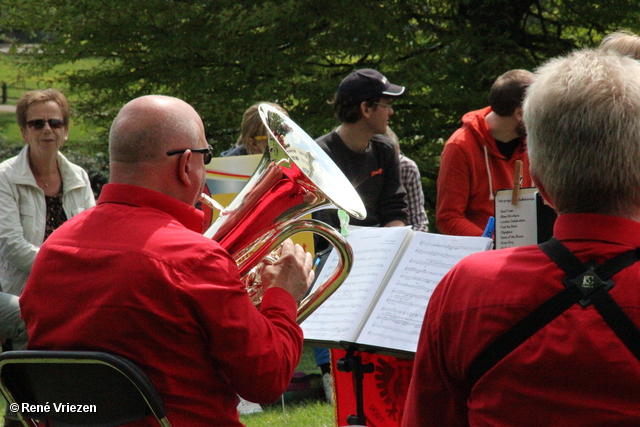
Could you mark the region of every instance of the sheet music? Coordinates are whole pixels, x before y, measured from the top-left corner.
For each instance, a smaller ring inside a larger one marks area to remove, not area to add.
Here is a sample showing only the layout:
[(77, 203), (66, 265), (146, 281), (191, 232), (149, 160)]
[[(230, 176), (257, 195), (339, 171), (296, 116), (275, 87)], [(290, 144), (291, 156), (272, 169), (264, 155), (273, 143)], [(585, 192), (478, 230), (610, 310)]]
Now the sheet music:
[[(305, 339), (328, 341), (354, 341), (363, 320), (364, 315), (373, 301), (380, 286), (380, 282), (389, 269), (404, 240), (411, 230), (403, 227), (350, 227), (347, 240), (354, 248), (354, 262), (351, 272), (345, 281), (332, 296), (327, 299), (314, 313), (301, 324)], [(321, 284), (335, 268), (337, 264), (336, 250), (331, 252), (316, 282)]]
[(431, 233), (416, 232), (406, 251), (401, 259), (357, 340), (361, 344), (413, 352), (417, 349), (418, 340), (428, 302), (434, 289), (443, 276), (462, 258), (472, 253), (487, 250), (491, 243), (491, 239), (478, 237), (445, 236)]

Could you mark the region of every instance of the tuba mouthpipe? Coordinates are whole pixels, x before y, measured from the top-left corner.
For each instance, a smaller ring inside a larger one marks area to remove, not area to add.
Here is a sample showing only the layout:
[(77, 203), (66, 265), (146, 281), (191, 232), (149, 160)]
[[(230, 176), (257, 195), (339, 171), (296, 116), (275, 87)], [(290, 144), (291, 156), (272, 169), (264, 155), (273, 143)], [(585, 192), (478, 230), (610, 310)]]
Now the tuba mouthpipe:
[(201, 193), (200, 199), (200, 202), (212, 209), (217, 211), (220, 213), (224, 212), (225, 208), (215, 200), (204, 193)]

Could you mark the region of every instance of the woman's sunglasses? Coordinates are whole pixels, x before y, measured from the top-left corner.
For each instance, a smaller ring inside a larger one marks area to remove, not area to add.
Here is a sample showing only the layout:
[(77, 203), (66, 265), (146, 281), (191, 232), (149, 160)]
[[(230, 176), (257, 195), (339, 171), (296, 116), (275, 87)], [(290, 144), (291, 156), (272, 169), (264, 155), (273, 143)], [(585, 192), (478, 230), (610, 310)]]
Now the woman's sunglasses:
[(33, 120), (27, 121), (27, 126), (33, 129), (38, 130), (42, 130), (48, 122), (50, 129), (59, 129), (64, 127), (64, 120), (54, 119), (44, 120), (40, 119)]

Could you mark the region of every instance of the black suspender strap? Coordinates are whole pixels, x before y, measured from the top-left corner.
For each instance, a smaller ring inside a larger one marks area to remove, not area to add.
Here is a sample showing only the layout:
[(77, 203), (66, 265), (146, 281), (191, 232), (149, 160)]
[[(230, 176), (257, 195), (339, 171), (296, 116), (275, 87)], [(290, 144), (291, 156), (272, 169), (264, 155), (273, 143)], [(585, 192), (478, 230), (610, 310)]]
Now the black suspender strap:
[(593, 304), (606, 322), (638, 360), (640, 360), (640, 331), (611, 297), (608, 292), (614, 285), (610, 278), (620, 271), (640, 260), (639, 249), (623, 253), (607, 261), (603, 264), (591, 263), (584, 264), (560, 242), (554, 238), (538, 246), (568, 275), (563, 281), (565, 288), (534, 310), (491, 344), (475, 359), (467, 372), (467, 378), (473, 385), (487, 372), (501, 360), (574, 304), (579, 303), (583, 307)]
[(467, 378), (473, 385), (487, 372), (501, 360), (541, 329), (574, 304), (581, 296), (578, 290), (573, 288), (566, 288), (538, 307), (495, 341), (478, 356), (471, 365), (467, 372)]
[(635, 357), (640, 361), (640, 332), (637, 327), (622, 310), (619, 306), (606, 290), (602, 289), (594, 293), (591, 298), (595, 308), (596, 308), (606, 322)]

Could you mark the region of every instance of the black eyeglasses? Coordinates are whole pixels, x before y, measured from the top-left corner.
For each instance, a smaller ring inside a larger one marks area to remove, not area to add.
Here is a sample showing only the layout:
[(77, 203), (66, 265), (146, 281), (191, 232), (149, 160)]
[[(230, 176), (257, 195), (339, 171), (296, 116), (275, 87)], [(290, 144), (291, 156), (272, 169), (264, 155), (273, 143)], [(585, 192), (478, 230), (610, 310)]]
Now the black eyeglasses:
[(188, 149), (172, 150), (165, 153), (170, 156), (183, 153), (189, 150), (192, 152), (203, 154), (203, 160), (205, 165), (211, 162), (213, 157), (213, 153), (212, 146), (210, 145), (206, 148), (200, 149), (186, 148)]
[(27, 126), (33, 129), (38, 130), (42, 130), (47, 122), (51, 129), (61, 129), (64, 125), (64, 120), (54, 119), (45, 120), (43, 119), (37, 119), (33, 120), (27, 121)]

